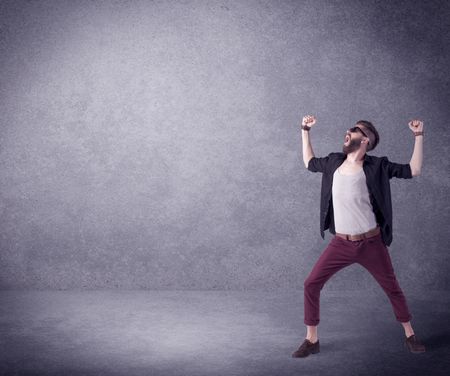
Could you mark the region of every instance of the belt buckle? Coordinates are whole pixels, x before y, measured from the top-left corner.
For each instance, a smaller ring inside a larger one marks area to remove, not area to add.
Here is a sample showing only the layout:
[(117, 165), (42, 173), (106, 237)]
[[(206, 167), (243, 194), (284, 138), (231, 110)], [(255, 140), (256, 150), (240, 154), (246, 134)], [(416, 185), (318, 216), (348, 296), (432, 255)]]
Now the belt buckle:
[(352, 235), (356, 238), (355, 239), (351, 241), (357, 242), (355, 241), (360, 241), (364, 239), (365, 239), (365, 233), (360, 234)]
[[(353, 241), (359, 241), (364, 239), (368, 239), (369, 238), (368, 235), (374, 233), (376, 233), (378, 230), (378, 225), (377, 228), (376, 228), (365, 233), (355, 235), (343, 234), (341, 235), (344, 235), (346, 240)], [(354, 236), (358, 236), (358, 238), (353, 240), (349, 238)]]

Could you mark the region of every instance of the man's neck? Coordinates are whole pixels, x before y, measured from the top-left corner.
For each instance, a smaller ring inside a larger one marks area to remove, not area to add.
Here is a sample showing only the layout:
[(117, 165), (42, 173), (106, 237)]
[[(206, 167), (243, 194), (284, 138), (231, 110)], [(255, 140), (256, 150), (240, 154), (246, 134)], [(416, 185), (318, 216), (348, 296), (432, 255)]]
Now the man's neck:
[(354, 164), (359, 164), (363, 163), (365, 156), (365, 152), (362, 152), (358, 150), (358, 151), (353, 152), (348, 154), (347, 155), (346, 159), (347, 163)]

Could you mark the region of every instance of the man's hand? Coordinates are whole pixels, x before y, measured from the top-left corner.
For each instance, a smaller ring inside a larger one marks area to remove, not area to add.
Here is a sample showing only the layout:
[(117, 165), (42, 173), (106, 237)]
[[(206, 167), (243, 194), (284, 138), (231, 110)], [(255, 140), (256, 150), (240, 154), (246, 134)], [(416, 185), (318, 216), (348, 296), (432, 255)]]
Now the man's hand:
[(423, 122), (419, 120), (415, 119), (417, 120), (413, 120), (408, 123), (409, 128), (414, 132), (421, 131), (423, 131)]
[(307, 115), (303, 117), (302, 121), (302, 125), (306, 125), (310, 127), (312, 127), (316, 122), (316, 118), (312, 115)]

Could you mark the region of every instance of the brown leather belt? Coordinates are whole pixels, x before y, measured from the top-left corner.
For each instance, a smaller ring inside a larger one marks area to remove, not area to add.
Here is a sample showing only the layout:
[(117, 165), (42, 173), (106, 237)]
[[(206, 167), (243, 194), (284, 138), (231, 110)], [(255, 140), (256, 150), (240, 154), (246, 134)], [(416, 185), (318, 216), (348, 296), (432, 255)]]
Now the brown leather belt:
[(377, 227), (373, 229), (361, 234), (351, 235), (346, 234), (336, 233), (336, 236), (338, 236), (347, 240), (355, 241), (373, 237), (380, 233), (380, 228), (378, 225)]

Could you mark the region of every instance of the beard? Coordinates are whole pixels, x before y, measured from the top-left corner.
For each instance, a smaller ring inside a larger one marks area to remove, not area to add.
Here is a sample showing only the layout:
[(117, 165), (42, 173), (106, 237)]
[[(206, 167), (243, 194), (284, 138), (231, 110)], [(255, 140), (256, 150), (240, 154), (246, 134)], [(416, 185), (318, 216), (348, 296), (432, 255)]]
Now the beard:
[(357, 139), (351, 139), (349, 144), (347, 145), (344, 144), (342, 149), (344, 154), (348, 154), (353, 152), (359, 149), (361, 141)]

